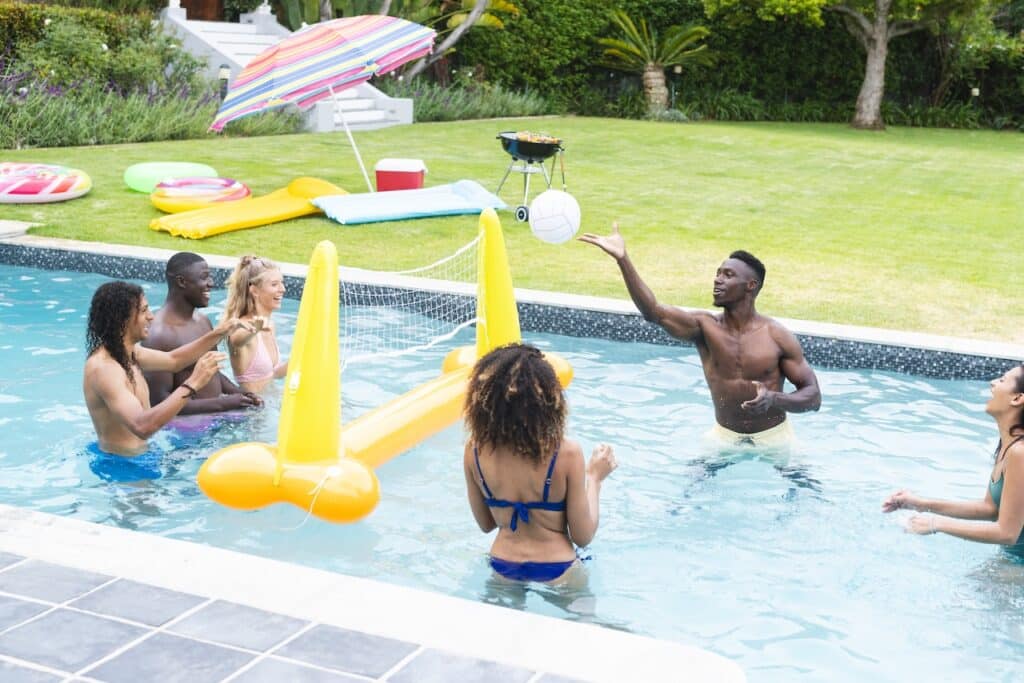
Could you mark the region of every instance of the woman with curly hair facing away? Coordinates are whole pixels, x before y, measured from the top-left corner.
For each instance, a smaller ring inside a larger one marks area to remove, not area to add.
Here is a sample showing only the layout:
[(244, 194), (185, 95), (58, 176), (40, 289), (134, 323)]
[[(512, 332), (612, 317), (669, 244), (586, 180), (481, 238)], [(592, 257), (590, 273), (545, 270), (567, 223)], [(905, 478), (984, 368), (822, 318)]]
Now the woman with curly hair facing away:
[(600, 483), (617, 467), (611, 446), (601, 444), (595, 448), (589, 463), (585, 463), (580, 444), (565, 437), (566, 400), (554, 370), (538, 349), (527, 345), (513, 344), (495, 349), (478, 360), (469, 379), (465, 415), (469, 435), (464, 454), (464, 468), (470, 505), (475, 519), (484, 533), (499, 529), (490, 552), (490, 566), (504, 579), (546, 582), (558, 580), (579, 563), (575, 546), (587, 546), (598, 531)]
[[(224, 355), (213, 350), (219, 341), (242, 323), (224, 316), (218, 325), (190, 343), (168, 352), (143, 347), (138, 344), (148, 336), (150, 324), (154, 318), (142, 289), (131, 283), (116, 281), (102, 284), (93, 294), (87, 325), (87, 358), (84, 370), (83, 391), (86, 405), (98, 436), (98, 446), (89, 450), (120, 456), (137, 456), (147, 451), (147, 439), (174, 417), (192, 397), (216, 375)], [(143, 371), (177, 372), (195, 364), (190, 376), (157, 405), (151, 407), (148, 386), (142, 375)]]
[(914, 515), (908, 522), (908, 531), (918, 534), (944, 533), (971, 541), (1011, 546), (1014, 554), (1024, 553), (1024, 364), (1011, 369), (990, 383), (991, 395), (984, 409), (995, 420), (999, 433), (994, 462), (983, 499), (970, 501), (950, 501), (922, 498), (906, 490), (898, 490), (882, 503), (883, 513), (905, 508), (926, 513)]
[(273, 379), (284, 377), (287, 371), (287, 360), (280, 357), (271, 314), (280, 308), (285, 291), (282, 273), (276, 264), (268, 259), (248, 255), (242, 257), (228, 280), (228, 296), (225, 315), (252, 323), (253, 331), (240, 330), (230, 336), (228, 343), (235, 380), (244, 391), (259, 393), (267, 387)]

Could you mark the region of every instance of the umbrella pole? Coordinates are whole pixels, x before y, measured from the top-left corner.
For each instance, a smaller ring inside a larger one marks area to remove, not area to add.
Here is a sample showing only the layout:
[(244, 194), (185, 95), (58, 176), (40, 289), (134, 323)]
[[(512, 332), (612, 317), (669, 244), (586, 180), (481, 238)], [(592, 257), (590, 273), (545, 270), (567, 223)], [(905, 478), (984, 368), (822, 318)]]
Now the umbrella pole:
[(333, 88), (328, 88), (335, 107), (335, 111), (339, 114), (343, 124), (343, 126), (351, 145), (369, 190), (369, 192), (375, 192), (369, 178), (364, 164), (357, 146), (352, 135), (343, 111), (339, 105), (334, 95)]

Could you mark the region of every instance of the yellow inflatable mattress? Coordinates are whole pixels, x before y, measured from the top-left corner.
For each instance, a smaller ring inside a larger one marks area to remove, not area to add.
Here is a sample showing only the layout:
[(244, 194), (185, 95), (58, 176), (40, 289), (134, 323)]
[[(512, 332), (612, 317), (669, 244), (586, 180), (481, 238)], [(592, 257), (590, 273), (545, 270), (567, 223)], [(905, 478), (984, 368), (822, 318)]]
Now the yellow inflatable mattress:
[(317, 197), (334, 194), (345, 194), (344, 190), (324, 180), (304, 176), (293, 181), (286, 187), (263, 196), (165, 216), (150, 221), (150, 229), (168, 232), (172, 235), (194, 239), (199, 239), (227, 232), (266, 225), (306, 215), (322, 212), (310, 202)]

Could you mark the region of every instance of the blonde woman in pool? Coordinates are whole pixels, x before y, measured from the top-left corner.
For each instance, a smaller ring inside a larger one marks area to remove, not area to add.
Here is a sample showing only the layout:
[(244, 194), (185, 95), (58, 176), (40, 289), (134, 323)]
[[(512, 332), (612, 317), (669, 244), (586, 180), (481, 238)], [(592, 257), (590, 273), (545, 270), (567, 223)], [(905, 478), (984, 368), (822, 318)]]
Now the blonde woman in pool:
[(273, 379), (284, 377), (287, 370), (287, 359), (281, 358), (276, 339), (272, 313), (280, 308), (285, 291), (283, 277), (277, 265), (268, 259), (248, 255), (242, 257), (228, 281), (228, 296), (225, 315), (252, 323), (253, 331), (241, 329), (230, 335), (228, 341), (231, 362), (236, 381), (243, 390), (260, 393), (265, 390)]

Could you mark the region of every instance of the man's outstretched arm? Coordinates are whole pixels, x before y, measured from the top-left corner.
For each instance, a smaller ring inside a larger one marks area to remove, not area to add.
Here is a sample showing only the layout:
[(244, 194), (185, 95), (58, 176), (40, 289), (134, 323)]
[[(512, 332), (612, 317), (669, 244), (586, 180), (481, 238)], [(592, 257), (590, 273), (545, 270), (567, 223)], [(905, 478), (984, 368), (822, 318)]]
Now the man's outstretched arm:
[(700, 315), (687, 312), (677, 307), (659, 303), (655, 295), (642, 279), (626, 252), (624, 239), (621, 235), (616, 221), (613, 226), (611, 235), (601, 236), (586, 232), (579, 240), (599, 247), (615, 259), (618, 264), (631, 299), (645, 319), (658, 324), (674, 337), (694, 342), (702, 333)]
[(101, 371), (92, 373), (86, 380), (92, 383), (95, 391), (111, 412), (127, 429), (140, 439), (148, 439), (181, 411), (192, 393), (190, 389), (198, 390), (205, 386), (210, 379), (218, 370), (219, 364), (224, 358), (224, 354), (210, 351), (199, 359), (188, 381), (174, 390), (163, 400), (145, 409), (137, 397), (126, 387), (123, 374), (118, 371)]

